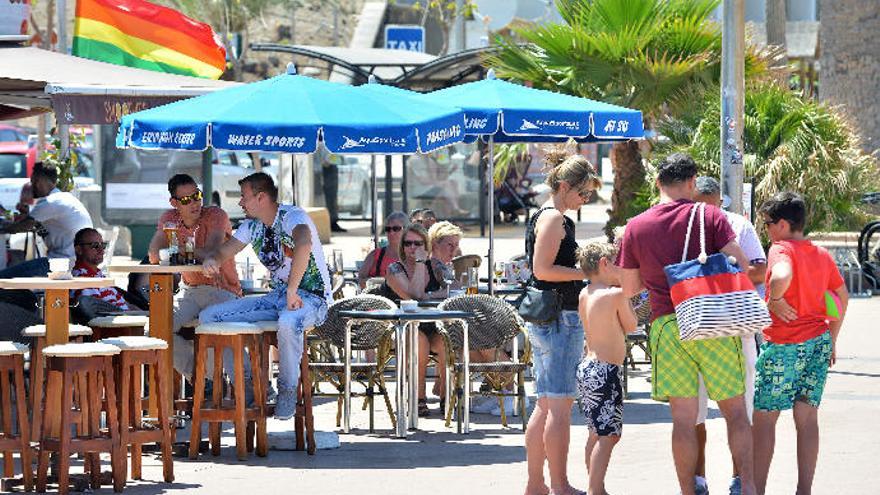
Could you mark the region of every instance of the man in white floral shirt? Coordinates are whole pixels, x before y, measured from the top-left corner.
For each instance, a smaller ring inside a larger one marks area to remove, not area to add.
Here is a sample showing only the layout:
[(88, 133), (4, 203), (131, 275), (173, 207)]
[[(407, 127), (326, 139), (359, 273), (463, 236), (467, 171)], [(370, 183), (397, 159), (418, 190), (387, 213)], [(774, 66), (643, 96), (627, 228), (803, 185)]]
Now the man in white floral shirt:
[(279, 363), (278, 392), (275, 415), (279, 419), (289, 419), (294, 415), (300, 362), (303, 350), (304, 329), (322, 323), (326, 317), (328, 305), (331, 301), (331, 282), (316, 228), (307, 213), (301, 208), (290, 205), (279, 205), (277, 198), (278, 191), (271, 177), (259, 171), (240, 180), (241, 198), (239, 203), (247, 217), (230, 238), (202, 262), (206, 275), (216, 274), (222, 262), (230, 258), (250, 244), (271, 275), (271, 292), (261, 297), (239, 299), (209, 307), (200, 314), (200, 322), (278, 320)]

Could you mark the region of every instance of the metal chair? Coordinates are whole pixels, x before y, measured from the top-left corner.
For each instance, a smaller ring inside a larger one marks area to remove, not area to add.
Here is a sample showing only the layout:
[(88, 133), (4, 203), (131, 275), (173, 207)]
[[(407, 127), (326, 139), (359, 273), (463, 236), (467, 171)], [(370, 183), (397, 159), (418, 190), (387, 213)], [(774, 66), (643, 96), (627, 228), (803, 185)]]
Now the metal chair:
[[(524, 374), (527, 368), (531, 366), (531, 347), (526, 337), (522, 357), (519, 356), (517, 338), (520, 333), (527, 335), (523, 321), (509, 303), (489, 295), (463, 295), (448, 299), (439, 305), (440, 310), (456, 310), (473, 312), (476, 316), (467, 319), (470, 351), (494, 349), (496, 360), (489, 362), (470, 362), (469, 367), (471, 374), (481, 374), (490, 388), (489, 392), (478, 391), (476, 395), (488, 395), (498, 397), (502, 424), (507, 427), (507, 419), (504, 407), (504, 397), (516, 396), (524, 430), (526, 425)], [(452, 384), (455, 394), (451, 397), (446, 414), (446, 426), (450, 424), (454, 405), (457, 410), (456, 418), (460, 428), (462, 413), (461, 398), (464, 393), (473, 394), (470, 383), (463, 383), (462, 338), (463, 330), (460, 322), (449, 322), (438, 325), (446, 341), (448, 353), (448, 367), (453, 370)], [(513, 357), (502, 355), (501, 349), (513, 339)], [(517, 386), (515, 394), (505, 390), (515, 379)]]
[[(314, 396), (326, 396), (337, 397), (338, 407), (336, 427), (341, 427), (345, 382), (345, 368), (343, 352), (348, 321), (339, 316), (339, 312), (345, 310), (392, 310), (398, 308), (391, 300), (377, 295), (361, 294), (350, 298), (336, 301), (329, 307), (327, 317), (324, 323), (314, 329), (313, 334), (321, 339), (310, 347), (311, 356), (309, 366), (313, 382)], [(375, 351), (372, 355), (375, 359), (368, 362), (352, 362), (352, 379), (362, 383), (365, 389), (361, 395), (366, 398), (365, 406), (370, 408), (370, 432), (374, 432), (374, 406), (375, 386), (384, 398), (392, 426), (397, 426), (387, 390), (384, 384), (383, 374), (390, 360), (393, 324), (383, 322), (358, 322), (350, 325), (352, 351)], [(336, 393), (321, 393), (317, 387), (321, 381), (330, 382), (336, 389)]]

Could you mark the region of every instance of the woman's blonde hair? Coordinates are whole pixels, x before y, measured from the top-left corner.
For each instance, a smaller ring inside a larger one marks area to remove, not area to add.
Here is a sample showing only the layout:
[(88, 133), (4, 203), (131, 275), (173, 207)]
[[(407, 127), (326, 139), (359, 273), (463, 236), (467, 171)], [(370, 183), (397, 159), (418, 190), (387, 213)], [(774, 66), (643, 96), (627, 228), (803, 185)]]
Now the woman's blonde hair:
[(413, 232), (421, 237), (425, 244), (425, 250), (427, 255), (430, 256), (431, 252), (431, 242), (427, 231), (420, 223), (410, 223), (405, 225), (401, 233), (400, 243), (397, 247), (398, 251), (398, 255), (401, 262), (406, 262), (406, 257), (405, 250), (403, 245), (409, 232)]
[(602, 182), (593, 165), (583, 156), (573, 152), (566, 147), (552, 147), (545, 150), (544, 155), (545, 168), (547, 175), (545, 182), (551, 188), (553, 192), (557, 192), (561, 183), (566, 181), (572, 189), (581, 189), (589, 186), (593, 191), (601, 188)]
[(460, 238), (463, 237), (463, 231), (457, 226), (447, 221), (441, 221), (431, 226), (428, 232), (432, 245), (434, 245), (442, 239), (447, 237), (456, 236)]

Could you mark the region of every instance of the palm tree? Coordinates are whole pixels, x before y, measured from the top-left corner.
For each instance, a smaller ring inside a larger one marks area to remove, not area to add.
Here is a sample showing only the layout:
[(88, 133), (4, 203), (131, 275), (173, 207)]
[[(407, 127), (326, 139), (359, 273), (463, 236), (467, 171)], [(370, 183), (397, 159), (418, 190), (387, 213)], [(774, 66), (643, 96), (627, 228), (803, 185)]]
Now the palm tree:
[[(796, 191), (804, 195), (808, 206), (809, 229), (814, 230), (858, 229), (868, 217), (868, 212), (860, 200), (862, 194), (879, 188), (874, 158), (861, 150), (858, 136), (836, 108), (802, 97), (797, 93), (775, 84), (762, 83), (749, 86), (745, 96), (743, 139), (745, 174), (755, 182), (755, 204), (759, 205), (776, 192), (787, 190)], [(684, 151), (692, 155), (703, 167), (701, 173), (718, 177), (720, 172), (720, 96), (712, 93), (702, 104), (695, 104), (690, 112), (678, 118), (664, 120), (658, 124), (658, 129), (670, 141), (657, 148), (658, 152)]]
[[(661, 117), (676, 114), (700, 98), (705, 91), (716, 88), (720, 77), (721, 32), (718, 25), (709, 19), (721, 0), (556, 0), (565, 23), (526, 26), (515, 30), (518, 39), (506, 38), (498, 40), (501, 50), (486, 60), (502, 77), (529, 82), (534, 86), (616, 104), (641, 110), (648, 128)], [(625, 222), (633, 212), (629, 208), (646, 179), (638, 141), (614, 143), (611, 158), (615, 176), (609, 222), (606, 231)], [(751, 53), (747, 56), (746, 69), (748, 74), (765, 73), (768, 67), (766, 60)]]

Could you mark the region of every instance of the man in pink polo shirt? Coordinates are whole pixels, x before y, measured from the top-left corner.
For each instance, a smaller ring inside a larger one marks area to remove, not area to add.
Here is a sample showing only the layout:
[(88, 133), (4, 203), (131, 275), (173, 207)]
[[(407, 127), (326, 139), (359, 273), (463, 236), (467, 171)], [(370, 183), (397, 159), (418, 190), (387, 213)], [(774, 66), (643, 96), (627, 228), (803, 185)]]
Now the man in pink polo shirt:
[[(158, 222), (157, 230), (149, 246), (149, 257), (152, 264), (159, 261), (159, 250), (168, 247), (168, 240), (163, 231), (166, 224), (175, 224), (180, 251), (184, 252), (186, 241), (191, 237), (195, 239), (194, 253), (196, 260), (201, 261), (205, 255), (224, 243), (232, 234), (231, 223), (227, 215), (221, 208), (214, 206), (203, 207), (203, 195), (194, 179), (186, 174), (177, 174), (168, 181), (171, 209), (162, 214)], [(188, 379), (192, 378), (194, 362), (193, 342), (182, 338), (178, 333), (181, 327), (198, 318), (200, 312), (209, 306), (241, 297), (242, 291), (234, 260), (230, 258), (222, 264), (217, 275), (209, 277), (200, 272), (182, 273), (182, 286), (174, 298), (173, 330), (175, 335), (173, 356), (174, 368)]]

